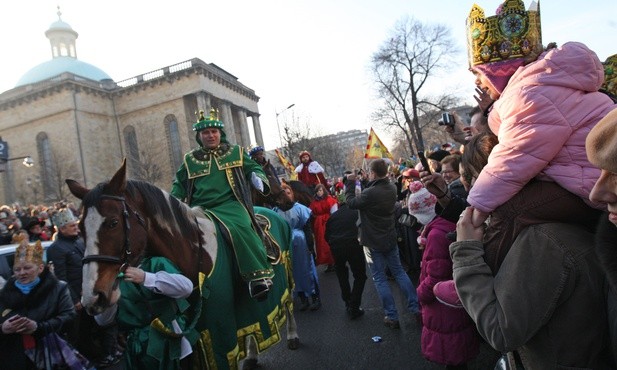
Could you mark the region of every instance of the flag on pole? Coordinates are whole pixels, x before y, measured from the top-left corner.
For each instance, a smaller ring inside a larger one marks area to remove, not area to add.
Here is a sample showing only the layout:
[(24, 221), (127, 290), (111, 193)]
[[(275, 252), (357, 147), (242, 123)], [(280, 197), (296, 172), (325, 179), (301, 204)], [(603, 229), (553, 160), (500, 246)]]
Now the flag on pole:
[(393, 161), (393, 157), (386, 147), (378, 137), (372, 127), (369, 135), (364, 158), (366, 159), (387, 158)]
[(296, 180), (297, 178), (297, 173), (295, 172), (295, 168), (291, 162), (277, 149), (275, 149), (275, 152), (279, 160), (279, 161), (288, 173), (290, 177), (290, 180)]

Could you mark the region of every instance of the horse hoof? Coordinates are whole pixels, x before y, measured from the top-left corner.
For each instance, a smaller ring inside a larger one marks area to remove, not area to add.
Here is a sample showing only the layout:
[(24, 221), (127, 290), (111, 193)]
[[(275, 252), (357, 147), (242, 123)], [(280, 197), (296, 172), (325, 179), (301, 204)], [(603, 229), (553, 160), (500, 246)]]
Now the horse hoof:
[(299, 338), (294, 338), (292, 339), (288, 339), (287, 341), (288, 349), (293, 350), (295, 350), (299, 348), (300, 344)]
[(252, 359), (245, 359), (243, 363), (242, 370), (251, 370), (259, 368), (258, 361), (257, 359), (250, 358)]

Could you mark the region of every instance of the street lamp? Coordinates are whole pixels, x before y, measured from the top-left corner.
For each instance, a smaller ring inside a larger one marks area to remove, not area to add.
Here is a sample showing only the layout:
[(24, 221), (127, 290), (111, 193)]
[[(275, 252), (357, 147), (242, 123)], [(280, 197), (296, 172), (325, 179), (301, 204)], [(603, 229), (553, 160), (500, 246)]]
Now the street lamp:
[(16, 160), (23, 159), (22, 164), (26, 167), (31, 168), (29, 167), (33, 167), (34, 163), (34, 162), (31, 156), (19, 156), (21, 157), (17, 157), (5, 159), (0, 159), (0, 172), (4, 172), (6, 169), (6, 162)]
[(295, 103), (293, 103), (287, 107), (280, 112), (276, 113), (278, 112), (275, 111), (277, 127), (279, 136), (279, 142), (281, 149), (283, 148), (283, 144), (282, 139), (279, 122), (278, 118), (280, 114), (281, 114), (286, 111), (295, 106)]

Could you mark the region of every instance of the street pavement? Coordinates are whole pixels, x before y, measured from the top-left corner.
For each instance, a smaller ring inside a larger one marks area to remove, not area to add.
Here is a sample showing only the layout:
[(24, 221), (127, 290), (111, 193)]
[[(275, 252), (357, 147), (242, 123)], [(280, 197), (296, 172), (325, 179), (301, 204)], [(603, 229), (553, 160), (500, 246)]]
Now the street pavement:
[[(443, 369), (444, 366), (429, 362), (422, 357), (420, 346), (421, 329), (411, 314), (405, 313), (398, 287), (394, 281), (390, 282), (397, 305), (401, 322), (401, 329), (391, 329), (383, 325), (383, 310), (373, 282), (369, 277), (365, 287), (362, 306), (366, 313), (358, 319), (352, 321), (346, 316), (344, 303), (340, 297), (340, 290), (335, 272), (325, 273), (323, 265), (318, 270), (323, 305), (321, 309), (313, 312), (309, 311), (295, 313), (301, 345), (299, 349), (293, 351), (288, 349), (283, 341), (259, 356), (260, 368), (266, 370), (282, 369), (306, 370), (323, 369), (356, 369), (360, 370), (403, 369)], [(499, 355), (483, 342), (479, 356), (468, 364), (469, 369), (494, 369)], [(371, 339), (376, 336), (381, 337), (381, 342), (375, 342)]]

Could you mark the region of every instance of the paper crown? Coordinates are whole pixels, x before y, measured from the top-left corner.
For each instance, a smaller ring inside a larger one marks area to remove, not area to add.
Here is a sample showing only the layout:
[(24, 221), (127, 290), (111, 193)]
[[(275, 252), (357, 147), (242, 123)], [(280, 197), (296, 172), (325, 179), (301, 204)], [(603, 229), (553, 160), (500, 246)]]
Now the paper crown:
[(224, 129), (224, 123), (218, 119), (218, 110), (214, 108), (211, 108), (209, 116), (207, 120), (204, 115), (205, 112), (202, 110), (199, 111), (199, 115), (198, 120), (193, 126), (193, 131), (200, 131), (206, 128), (213, 128)]
[(468, 57), (470, 67), (483, 64), (527, 57), (531, 52), (540, 48), (542, 44), (539, 3), (532, 1), (530, 9), (526, 12), (523, 0), (505, 0), (498, 10), (496, 16), (485, 17), (484, 10), (475, 3), (466, 21)]
[(263, 146), (256, 146), (249, 150), (249, 156), (252, 157), (257, 153), (261, 151), (265, 151)]
[(604, 82), (601, 89), (609, 93), (614, 97), (617, 97), (617, 53), (605, 59), (607, 60), (603, 63), (605, 76)]
[(27, 240), (28, 239), (24, 238), (20, 241), (20, 245), (16, 248), (14, 264), (27, 262), (28, 263), (41, 264), (43, 263), (43, 254), (44, 250), (40, 241), (38, 241), (34, 244), (30, 245)]
[(62, 227), (71, 222), (77, 222), (78, 220), (73, 214), (71, 210), (67, 208), (63, 208), (65, 209), (60, 209), (57, 213), (52, 216), (52, 221), (55, 226), (59, 228)]

